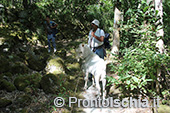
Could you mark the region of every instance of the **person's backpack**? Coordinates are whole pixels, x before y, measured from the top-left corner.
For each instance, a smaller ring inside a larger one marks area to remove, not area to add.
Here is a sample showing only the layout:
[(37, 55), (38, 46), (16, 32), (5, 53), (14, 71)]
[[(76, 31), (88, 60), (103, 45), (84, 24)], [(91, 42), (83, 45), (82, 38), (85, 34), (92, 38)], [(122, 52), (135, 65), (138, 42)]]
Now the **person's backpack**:
[[(57, 28), (53, 28), (52, 31), (53, 34), (57, 34), (58, 32)], [(52, 23), (52, 26), (54, 26), (54, 23)]]
[(104, 45), (103, 43), (105, 49), (110, 49), (111, 47), (109, 39), (110, 38), (110, 34), (109, 33), (105, 33), (104, 41)]
[(110, 34), (109, 33), (105, 33), (104, 41), (104, 45), (105, 49), (110, 49), (111, 47), (110, 40), (109, 42)]

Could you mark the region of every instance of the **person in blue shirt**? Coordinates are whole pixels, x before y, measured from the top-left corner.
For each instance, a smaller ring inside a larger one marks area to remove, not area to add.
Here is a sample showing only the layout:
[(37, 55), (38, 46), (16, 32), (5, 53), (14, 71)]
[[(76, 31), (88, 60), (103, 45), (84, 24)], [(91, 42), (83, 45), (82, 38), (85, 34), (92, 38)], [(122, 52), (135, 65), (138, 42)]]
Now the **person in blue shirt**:
[(49, 16), (47, 14), (45, 24), (47, 37), (48, 45), (48, 52), (51, 52), (51, 47), (50, 42), (52, 39), (53, 49), (54, 47), (54, 52), (58, 51), (56, 49), (56, 47), (55, 36), (56, 38), (55, 34), (56, 36), (56, 30), (57, 24), (53, 21), (51, 21)]

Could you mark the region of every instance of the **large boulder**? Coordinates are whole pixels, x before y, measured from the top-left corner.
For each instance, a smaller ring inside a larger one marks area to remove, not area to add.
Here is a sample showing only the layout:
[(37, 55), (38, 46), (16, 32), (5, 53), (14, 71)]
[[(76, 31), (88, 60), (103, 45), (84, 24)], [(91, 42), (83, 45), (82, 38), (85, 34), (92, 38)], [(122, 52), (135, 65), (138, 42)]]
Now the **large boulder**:
[(47, 73), (48, 75), (48, 73), (57, 74), (65, 73), (66, 65), (65, 67), (64, 62), (60, 57), (53, 55), (55, 56), (51, 56), (47, 61), (47, 64), (45, 69)]
[(26, 56), (26, 60), (29, 68), (36, 71), (40, 71), (44, 70), (44, 69), (46, 65), (45, 61), (43, 60), (45, 60), (44, 57), (45, 56), (37, 55), (34, 53), (27, 53)]
[(36, 88), (40, 88), (40, 84), (41, 78), (42, 77), (39, 73), (35, 73), (35, 74), (25, 76), (21, 76), (17, 77), (14, 81), (14, 84), (18, 90), (23, 91), (26, 87), (31, 85), (32, 87)]
[(14, 66), (13, 64), (11, 68), (11, 73), (14, 74), (27, 74), (29, 71), (29, 69), (24, 63), (20, 62), (15, 62)]

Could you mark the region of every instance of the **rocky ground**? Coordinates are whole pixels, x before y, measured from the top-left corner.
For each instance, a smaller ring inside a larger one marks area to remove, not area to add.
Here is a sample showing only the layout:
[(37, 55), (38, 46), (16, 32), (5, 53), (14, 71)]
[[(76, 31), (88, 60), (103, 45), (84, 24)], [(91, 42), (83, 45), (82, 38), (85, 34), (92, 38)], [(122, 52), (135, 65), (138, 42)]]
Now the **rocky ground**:
[[(77, 113), (75, 112), (95, 113), (99, 112), (106, 113), (150, 113), (152, 109), (127, 109), (119, 108), (115, 109), (111, 108), (84, 108), (68, 107), (68, 97), (73, 97), (84, 98), (86, 99), (90, 97), (95, 99), (95, 88), (90, 88), (85, 91), (82, 90), (84, 83), (83, 74), (80, 68), (80, 64), (76, 60), (74, 47), (75, 49), (78, 44), (82, 42), (82, 40), (75, 40), (77, 41), (69, 40), (57, 40), (57, 53), (47, 53), (47, 47), (40, 44), (34, 45), (29, 44), (23, 42), (16, 37), (15, 40), (9, 40), (0, 44), (0, 105), (0, 109), (1, 113), (65, 113), (70, 112)], [(56, 108), (54, 104), (54, 99), (57, 97), (63, 97), (66, 101), (66, 105), (62, 108)], [(112, 88), (107, 87), (110, 96), (112, 95), (121, 93), (118, 88), (110, 87)], [(168, 113), (169, 107), (163, 106), (162, 112), (159, 113)], [(112, 73), (107, 72), (109, 76), (116, 76)], [(117, 99), (120, 95), (115, 95)], [(2, 42), (3, 38), (1, 36), (1, 42)]]

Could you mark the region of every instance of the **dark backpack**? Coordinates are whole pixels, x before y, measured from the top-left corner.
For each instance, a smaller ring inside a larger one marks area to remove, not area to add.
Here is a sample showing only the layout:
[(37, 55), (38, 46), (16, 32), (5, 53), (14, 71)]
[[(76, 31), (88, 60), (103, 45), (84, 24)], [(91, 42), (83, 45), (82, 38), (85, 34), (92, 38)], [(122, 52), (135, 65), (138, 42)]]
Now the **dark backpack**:
[(104, 41), (104, 45), (105, 49), (110, 49), (111, 47), (110, 40), (109, 42), (110, 34), (109, 33), (105, 33)]
[(109, 33), (105, 33), (104, 41), (104, 45), (103, 43), (105, 49), (110, 49), (111, 47), (109, 39), (110, 38), (110, 34)]
[[(57, 28), (53, 28), (52, 31), (53, 34), (57, 34), (58, 32)], [(54, 23), (51, 25), (54, 26)]]

